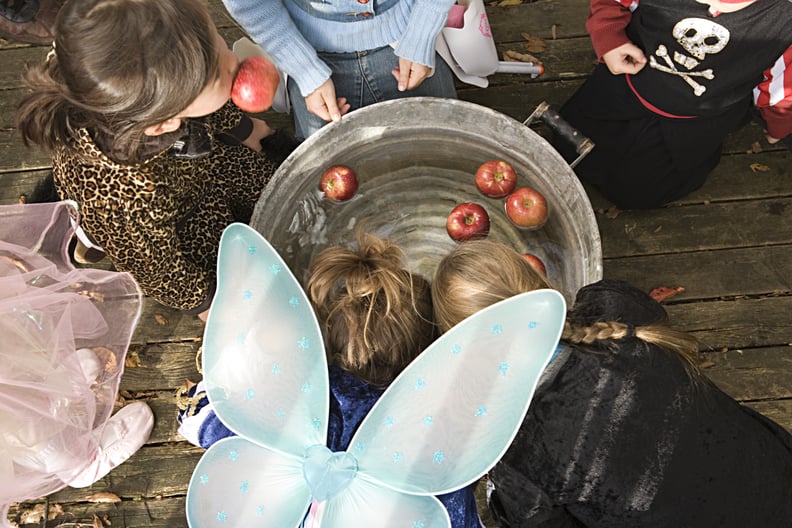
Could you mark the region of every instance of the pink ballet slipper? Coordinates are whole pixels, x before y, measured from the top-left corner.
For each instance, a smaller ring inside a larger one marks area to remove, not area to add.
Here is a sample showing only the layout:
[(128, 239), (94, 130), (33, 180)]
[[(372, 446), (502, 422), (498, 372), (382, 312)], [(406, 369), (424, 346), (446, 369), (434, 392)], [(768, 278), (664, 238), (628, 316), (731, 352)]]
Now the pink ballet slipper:
[(153, 425), (154, 416), (148, 405), (143, 402), (133, 402), (120, 409), (117, 413), (109, 418), (102, 431), (98, 452), (89, 465), (67, 481), (69, 486), (77, 488), (86, 487), (96, 482), (133, 455), (145, 442), (149, 438)]

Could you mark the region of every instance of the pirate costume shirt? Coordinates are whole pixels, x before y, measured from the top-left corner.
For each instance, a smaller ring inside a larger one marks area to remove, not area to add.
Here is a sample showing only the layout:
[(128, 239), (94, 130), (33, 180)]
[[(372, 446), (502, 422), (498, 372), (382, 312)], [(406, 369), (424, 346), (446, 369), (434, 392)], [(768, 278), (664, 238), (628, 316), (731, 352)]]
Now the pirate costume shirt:
[[(621, 208), (652, 208), (679, 199), (699, 188), (719, 162), (724, 138), (750, 121), (753, 106), (758, 107), (772, 137), (783, 138), (792, 131), (792, 15), (792, 3), (788, 0), (759, 0), (736, 12), (711, 16), (708, 5), (691, 0), (656, 1), (593, 0), (587, 26), (598, 57), (624, 44), (632, 42), (644, 52), (647, 62), (636, 75), (613, 75), (604, 64), (599, 64), (590, 78), (562, 107), (560, 113), (568, 122), (595, 143), (596, 147), (575, 170), (581, 179), (596, 186), (611, 201)], [(559, 151), (566, 153), (565, 145), (556, 145)]]
[[(787, 72), (787, 66), (792, 60), (792, 3), (788, 0), (758, 0), (743, 9), (714, 17), (708, 13), (708, 6), (689, 0), (657, 1), (593, 0), (592, 15), (587, 24), (595, 50), (600, 57), (609, 50), (630, 41), (643, 50), (648, 62), (638, 74), (626, 76), (634, 93), (650, 105), (648, 109), (666, 113), (670, 116), (717, 116), (741, 101), (756, 88), (757, 105), (768, 107), (776, 106), (789, 108), (792, 104), (792, 65)], [(787, 121), (769, 131), (773, 137), (781, 138), (792, 132), (792, 113), (788, 113)], [(607, 11), (616, 9), (621, 14), (608, 16)], [(618, 28), (617, 17), (626, 25)], [(769, 124), (776, 120), (766, 118)]]

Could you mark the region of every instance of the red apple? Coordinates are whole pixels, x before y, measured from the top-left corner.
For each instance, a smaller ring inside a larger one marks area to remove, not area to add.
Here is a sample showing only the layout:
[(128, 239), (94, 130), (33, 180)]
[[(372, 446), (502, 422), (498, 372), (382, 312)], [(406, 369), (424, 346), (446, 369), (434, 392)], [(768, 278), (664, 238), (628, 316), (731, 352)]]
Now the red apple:
[(528, 229), (537, 229), (543, 226), (546, 222), (548, 218), (548, 206), (546, 200), (542, 194), (534, 189), (526, 187), (522, 187), (514, 191), (506, 197), (505, 207), (508, 218), (518, 227)]
[(487, 212), (481, 205), (474, 203), (466, 202), (456, 206), (448, 216), (446, 226), (449, 236), (454, 240), (458, 242), (478, 238), (485, 238), (489, 232), (490, 226), (490, 220)]
[(486, 196), (493, 198), (501, 198), (506, 196), (514, 190), (517, 182), (517, 176), (513, 167), (506, 162), (501, 160), (491, 160), (481, 165), (477, 171), (475, 177), (476, 186), (479, 191)]
[(544, 264), (540, 258), (535, 255), (531, 253), (523, 253), (521, 256), (537, 271), (544, 277), (547, 278), (546, 268)]
[(245, 112), (256, 113), (265, 111), (271, 107), (280, 79), (278, 71), (273, 63), (263, 57), (255, 56), (247, 58), (241, 62), (232, 86), (231, 98), (235, 105)]
[(348, 200), (353, 197), (357, 190), (358, 186), (358, 182), (356, 174), (351, 168), (343, 165), (335, 165), (326, 169), (321, 176), (319, 184), (319, 188), (329, 199), (340, 202)]

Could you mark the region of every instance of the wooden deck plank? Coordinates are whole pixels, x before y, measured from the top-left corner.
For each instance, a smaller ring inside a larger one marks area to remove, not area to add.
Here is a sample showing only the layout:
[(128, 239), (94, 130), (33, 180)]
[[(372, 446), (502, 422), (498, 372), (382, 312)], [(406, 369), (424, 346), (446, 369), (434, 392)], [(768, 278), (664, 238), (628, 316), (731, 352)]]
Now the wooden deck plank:
[(685, 253), (673, 253), (625, 258), (610, 258), (605, 260), (603, 265), (606, 277), (625, 280), (648, 292), (657, 287), (682, 287), (686, 289), (672, 298), (674, 302), (697, 300), (709, 300), (727, 297), (791, 294), (792, 290), (792, 245), (758, 248), (754, 247)]
[(789, 380), (792, 369), (792, 343), (785, 347), (774, 347), (754, 349), (735, 349), (703, 353), (702, 359), (713, 366), (703, 369), (707, 376), (732, 397), (743, 402), (752, 401), (792, 399), (792, 385)]
[[(174, 343), (160, 342), (143, 345), (133, 345), (130, 349), (128, 356), (135, 359), (129, 361), (122, 380), (121, 389), (134, 392), (174, 390), (187, 379), (198, 381), (200, 377), (197, 371), (195, 358), (200, 342)], [(130, 367), (130, 362), (136, 366)]]
[[(678, 328), (693, 333), (701, 342), (705, 349), (718, 350), (725, 349), (741, 349), (772, 346), (788, 346), (792, 341), (790, 331), (790, 314), (792, 314), (792, 295), (777, 297), (744, 298), (733, 300), (673, 304), (666, 306), (670, 319)], [(791, 375), (788, 383), (792, 383)]]
[(684, 207), (672, 207), (647, 211), (636, 210), (624, 211), (617, 218), (609, 219), (598, 216), (600, 231), (603, 241), (603, 252), (608, 258), (696, 251), (706, 251), (727, 248), (743, 248), (792, 244), (792, 222), (787, 221), (792, 210), (792, 197), (784, 197), (726, 203), (714, 203)]
[[(184, 516), (185, 506), (185, 499), (183, 495), (174, 497), (146, 497), (139, 500), (126, 500), (112, 504), (101, 504), (86, 502), (79, 502), (61, 503), (50, 496), (51, 507), (61, 506), (67, 513), (60, 519), (46, 523), (48, 527), (59, 526), (63, 523), (80, 523), (78, 524), (63, 524), (63, 526), (82, 526), (86, 528), (94, 526), (92, 521), (94, 514), (100, 519), (108, 519), (111, 523), (106, 526), (133, 528), (186, 528), (187, 524)], [(20, 525), (20, 528), (42, 528), (40, 523)], [(28, 509), (40, 503), (25, 503), (24, 509)], [(15, 517), (17, 508), (12, 508), (10, 514)]]

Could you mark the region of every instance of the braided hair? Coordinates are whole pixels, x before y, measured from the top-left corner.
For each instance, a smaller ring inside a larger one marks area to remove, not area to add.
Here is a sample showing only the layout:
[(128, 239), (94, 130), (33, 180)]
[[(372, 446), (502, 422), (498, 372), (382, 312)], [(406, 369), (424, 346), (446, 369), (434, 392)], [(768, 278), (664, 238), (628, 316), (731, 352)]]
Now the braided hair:
[[(680, 358), (689, 374), (698, 374), (697, 361), (698, 343), (693, 335), (671, 328), (664, 309), (647, 295), (621, 281), (606, 280), (582, 288), (577, 297), (572, 310), (568, 313), (562, 333), (561, 341), (594, 352), (613, 350), (622, 342), (633, 338), (662, 347)], [(518, 294), (551, 286), (545, 277), (541, 275), (512, 248), (489, 240), (475, 240), (461, 243), (439, 263), (433, 279), (432, 294), (436, 322), (441, 331), (446, 331), (467, 317), (490, 305)]]

